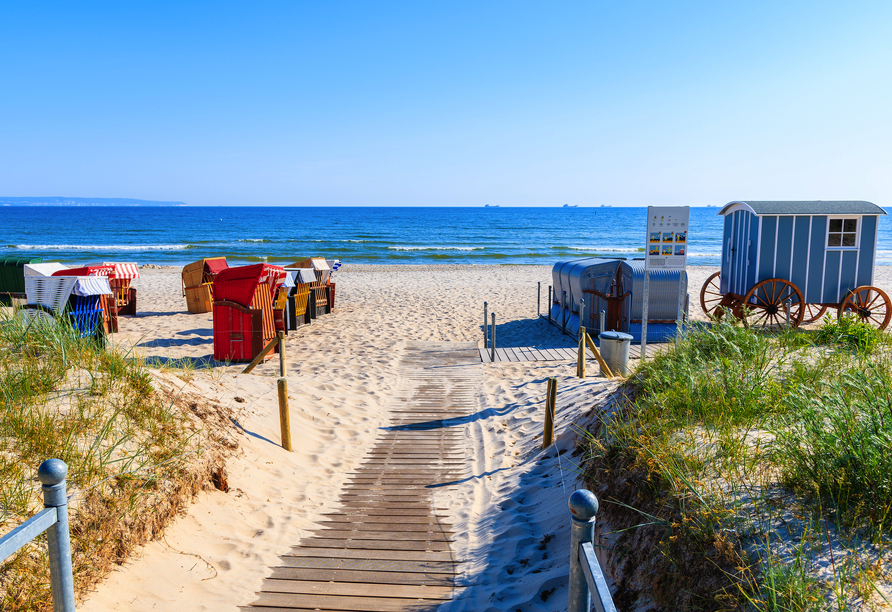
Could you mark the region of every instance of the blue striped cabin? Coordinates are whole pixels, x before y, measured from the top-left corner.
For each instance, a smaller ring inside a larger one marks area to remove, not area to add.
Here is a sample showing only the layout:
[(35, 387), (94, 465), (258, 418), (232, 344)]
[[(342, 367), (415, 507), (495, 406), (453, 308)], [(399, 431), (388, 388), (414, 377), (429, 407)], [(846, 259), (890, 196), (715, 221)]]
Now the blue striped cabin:
[(735, 201), (723, 207), (719, 213), (724, 216), (724, 228), (720, 282), (720, 293), (744, 295), (758, 282), (773, 278), (784, 279), (796, 285), (802, 292), (806, 303), (839, 303), (850, 289), (860, 286), (873, 285), (879, 215), (887, 214), (881, 207), (865, 201)]

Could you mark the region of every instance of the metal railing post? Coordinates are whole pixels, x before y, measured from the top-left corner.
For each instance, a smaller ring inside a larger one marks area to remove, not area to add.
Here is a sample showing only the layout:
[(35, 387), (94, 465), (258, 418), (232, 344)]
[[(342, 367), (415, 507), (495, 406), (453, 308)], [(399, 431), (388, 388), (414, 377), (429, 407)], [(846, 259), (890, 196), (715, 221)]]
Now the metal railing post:
[(562, 321), (562, 332), (566, 335), (566, 331), (567, 317), (568, 311), (566, 302), (567, 302), (567, 291), (562, 291), (561, 307)]
[(483, 318), (484, 322), (483, 329), (483, 345), (484, 343), (483, 349), (487, 348), (487, 343), (488, 331), (487, 327), (488, 323), (488, 304), (485, 300), (484, 305), (484, 309)]
[(537, 282), (537, 320), (541, 315), (541, 282)]
[(580, 546), (584, 543), (594, 541), (594, 524), (599, 505), (596, 496), (588, 490), (577, 490), (570, 496), (568, 503), (571, 521), (571, 544), (568, 612), (587, 612), (591, 610), (592, 600), (587, 581), (579, 557)]
[(553, 289), (551, 285), (549, 285), (548, 290), (548, 304), (547, 317), (550, 324), (552, 322), (551, 313), (553, 302)]
[(38, 469), (38, 477), (42, 485), (45, 508), (55, 508), (57, 520), (47, 531), (48, 548), (54, 612), (75, 612), (75, 605), (68, 517), (68, 503), (66, 489), (67, 465), (59, 459), (50, 459), (43, 462)]
[(496, 314), (492, 312), (491, 316), (492, 320), (491, 329), (491, 361), (495, 363), (496, 341)]
[(605, 331), (605, 327), (606, 325), (605, 318), (605, 311), (601, 309), (599, 319), (599, 331), (602, 335)]

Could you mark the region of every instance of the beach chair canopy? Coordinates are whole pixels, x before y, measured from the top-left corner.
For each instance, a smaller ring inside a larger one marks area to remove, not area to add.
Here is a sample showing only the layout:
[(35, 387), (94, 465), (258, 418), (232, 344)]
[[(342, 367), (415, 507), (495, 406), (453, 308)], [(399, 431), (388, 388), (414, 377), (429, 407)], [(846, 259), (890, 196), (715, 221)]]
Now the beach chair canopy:
[(314, 283), (317, 281), (314, 270), (308, 268), (286, 268), (286, 271), (293, 280), (295, 284), (309, 284)]
[(138, 279), (140, 276), (137, 263), (117, 263), (103, 262), (102, 267), (110, 266), (114, 269), (108, 276), (114, 279)]
[(48, 277), (57, 272), (68, 269), (68, 267), (58, 262), (49, 262), (45, 263), (26, 264), (24, 267), (24, 276), (41, 276)]
[(225, 257), (220, 257), (216, 258), (208, 258), (204, 260), (205, 273), (214, 274), (214, 275), (218, 274), (229, 267)]
[(72, 294), (79, 296), (112, 295), (111, 288), (107, 277), (75, 276), (54, 276), (50, 277), (36, 276), (27, 276), (25, 282), (27, 304), (38, 304), (51, 309), (55, 312), (60, 312)]
[(0, 292), (20, 293), (24, 292), (24, 276), (23, 269), (26, 264), (40, 263), (42, 258), (0, 258)]
[(331, 268), (324, 258), (310, 258), (290, 264), (287, 268), (309, 268), (318, 271), (330, 271)]
[(56, 271), (53, 276), (109, 276), (114, 272), (114, 267), (111, 265), (103, 265), (96, 264), (75, 268)]
[(224, 270), (217, 275), (214, 282), (214, 294), (215, 300), (232, 301), (245, 307), (251, 304), (257, 286), (262, 283), (269, 285), (271, 298), (278, 286), (282, 284), (287, 273), (282, 267), (265, 264), (255, 264), (247, 266), (231, 267)]

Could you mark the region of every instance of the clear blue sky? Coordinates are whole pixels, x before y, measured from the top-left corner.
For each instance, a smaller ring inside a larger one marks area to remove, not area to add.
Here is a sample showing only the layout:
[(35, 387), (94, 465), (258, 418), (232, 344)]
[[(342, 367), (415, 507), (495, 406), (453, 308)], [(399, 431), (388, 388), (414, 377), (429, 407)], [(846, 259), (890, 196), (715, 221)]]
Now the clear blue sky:
[(757, 1), (649, 2), (386, 2), (317, 0), (312, 2), (67, 2), (0, 2), (0, 196), (122, 197), (183, 201), (195, 205), (437, 205), (441, 206), (666, 205), (720, 205), (734, 199), (865, 199), (892, 206), (892, 2)]

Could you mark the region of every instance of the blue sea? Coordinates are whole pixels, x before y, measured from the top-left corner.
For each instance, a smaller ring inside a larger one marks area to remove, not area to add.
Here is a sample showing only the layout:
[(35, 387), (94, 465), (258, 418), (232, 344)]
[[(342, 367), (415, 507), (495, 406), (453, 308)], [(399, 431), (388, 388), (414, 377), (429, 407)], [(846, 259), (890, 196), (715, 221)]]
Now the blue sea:
[[(264, 207), (113, 207), (62, 206), (24, 207), (0, 207), (3, 236), (0, 257), (40, 257), (44, 260), (78, 264), (114, 260), (179, 266), (205, 257), (224, 256), (233, 264), (261, 262), (284, 264), (313, 255), (341, 259), (344, 264), (552, 264), (557, 261), (588, 256), (642, 258), (644, 249), (646, 208), (528, 208)], [(718, 266), (720, 261), (722, 226), (717, 207), (691, 208), (688, 264)], [(878, 265), (892, 265), (892, 222), (889, 217), (880, 217)]]

